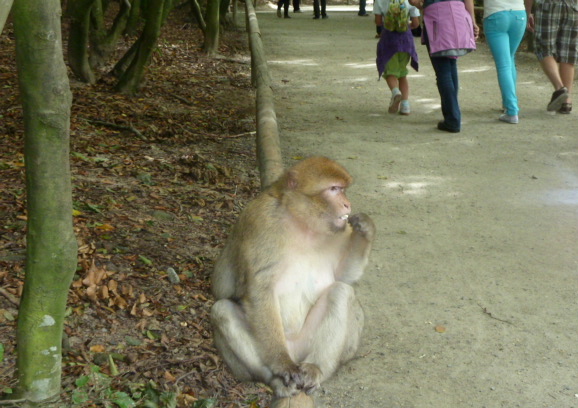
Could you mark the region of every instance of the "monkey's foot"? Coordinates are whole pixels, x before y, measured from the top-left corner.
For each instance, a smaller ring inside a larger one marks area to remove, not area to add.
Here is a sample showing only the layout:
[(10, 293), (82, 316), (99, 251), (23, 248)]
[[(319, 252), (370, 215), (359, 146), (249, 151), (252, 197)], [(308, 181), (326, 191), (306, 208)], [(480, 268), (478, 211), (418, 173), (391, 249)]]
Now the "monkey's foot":
[(272, 403), (271, 408), (315, 408), (314, 401), (312, 397), (302, 392), (292, 397), (274, 398)]

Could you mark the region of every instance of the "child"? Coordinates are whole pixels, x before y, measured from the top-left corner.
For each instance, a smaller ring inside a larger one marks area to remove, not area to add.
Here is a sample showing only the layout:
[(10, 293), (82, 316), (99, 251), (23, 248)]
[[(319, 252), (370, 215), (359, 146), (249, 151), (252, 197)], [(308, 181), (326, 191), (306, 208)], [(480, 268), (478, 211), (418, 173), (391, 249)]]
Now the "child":
[(377, 47), (377, 57), (376, 61), (379, 77), (384, 76), (392, 94), (388, 111), (390, 113), (410, 114), (409, 93), (409, 84), (407, 78), (408, 71), (407, 66), (411, 59), (411, 65), (417, 72), (418, 68), (418, 58), (411, 29), (417, 28), (420, 24), (419, 19), (420, 13), (418, 8), (409, 4), (408, 0), (374, 0), (374, 11), (376, 28), (380, 38)]

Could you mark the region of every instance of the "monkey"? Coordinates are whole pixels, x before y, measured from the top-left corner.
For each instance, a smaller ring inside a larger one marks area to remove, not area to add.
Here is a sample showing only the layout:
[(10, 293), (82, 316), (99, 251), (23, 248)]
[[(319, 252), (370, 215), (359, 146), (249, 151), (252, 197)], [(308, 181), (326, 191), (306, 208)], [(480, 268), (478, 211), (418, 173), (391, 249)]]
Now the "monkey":
[(355, 356), (364, 322), (364, 314), (352, 285), (360, 279), (367, 265), (376, 227), (369, 216), (363, 213), (351, 215), (351, 205), (345, 191), (352, 184), (352, 177), (343, 166), (326, 157), (310, 157), (299, 162), (287, 170), (273, 183), (248, 204), (239, 216), (215, 265), (210, 279), (215, 302), (211, 309), (211, 321), (215, 346), (229, 369), (239, 380), (260, 382), (269, 385), (273, 392), (272, 408), (292, 407), (297, 408), (315, 407), (312, 393), (344, 363)]

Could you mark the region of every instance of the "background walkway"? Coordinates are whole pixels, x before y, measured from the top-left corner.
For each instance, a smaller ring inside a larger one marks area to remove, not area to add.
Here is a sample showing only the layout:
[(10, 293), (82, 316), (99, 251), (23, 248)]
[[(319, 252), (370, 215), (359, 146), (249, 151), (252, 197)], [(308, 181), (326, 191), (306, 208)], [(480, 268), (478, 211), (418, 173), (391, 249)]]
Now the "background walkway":
[(544, 111), (552, 91), (532, 54), (520, 54), (519, 80), (521, 113), (519, 126), (498, 122), (501, 105), (493, 62), (485, 45), (459, 61), (464, 130), (458, 134), (443, 133), (434, 128), (441, 115), (434, 75), (423, 47), (419, 44), (420, 72), (410, 74), (412, 114), (406, 117), (386, 114), (390, 94), (384, 80), (377, 82), (373, 17), (357, 17), (357, 5), (342, 11), (328, 7), (329, 20), (312, 20), (311, 6), (291, 19), (278, 19), (270, 7), (257, 13), (273, 79), (284, 159), (289, 166), (295, 158), (323, 154), (344, 163), (357, 180), (349, 192), (355, 210), (369, 213), (378, 224), (378, 235), (368, 271), (357, 289), (366, 311), (366, 328), (360, 357), (343, 368), (325, 387), (319, 398), (329, 407), (371, 408), (380, 407), (460, 408), (467, 407), (578, 407), (578, 138), (577, 113), (564, 117)]

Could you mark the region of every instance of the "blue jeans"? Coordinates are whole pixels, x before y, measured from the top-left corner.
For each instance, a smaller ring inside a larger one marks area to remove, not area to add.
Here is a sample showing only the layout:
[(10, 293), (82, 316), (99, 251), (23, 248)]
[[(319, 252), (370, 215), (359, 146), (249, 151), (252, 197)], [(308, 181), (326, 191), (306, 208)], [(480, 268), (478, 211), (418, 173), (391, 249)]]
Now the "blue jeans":
[(518, 11), (508, 10), (494, 13), (483, 20), (484, 32), (495, 62), (500, 90), (502, 98), (502, 103), (508, 115), (518, 115), (519, 109), (516, 88), (517, 76), (517, 72), (515, 60), (515, 54), (521, 42), (525, 32), (527, 21), (526, 12), (522, 10)]
[(458, 79), (457, 62), (457, 58), (443, 57), (430, 57), (431, 62), (435, 72), (437, 85), (441, 100), (441, 105), (442, 113), (444, 117), (444, 121), (447, 127), (453, 130), (460, 130), (461, 124), (461, 113), (458, 98), (459, 83)]

